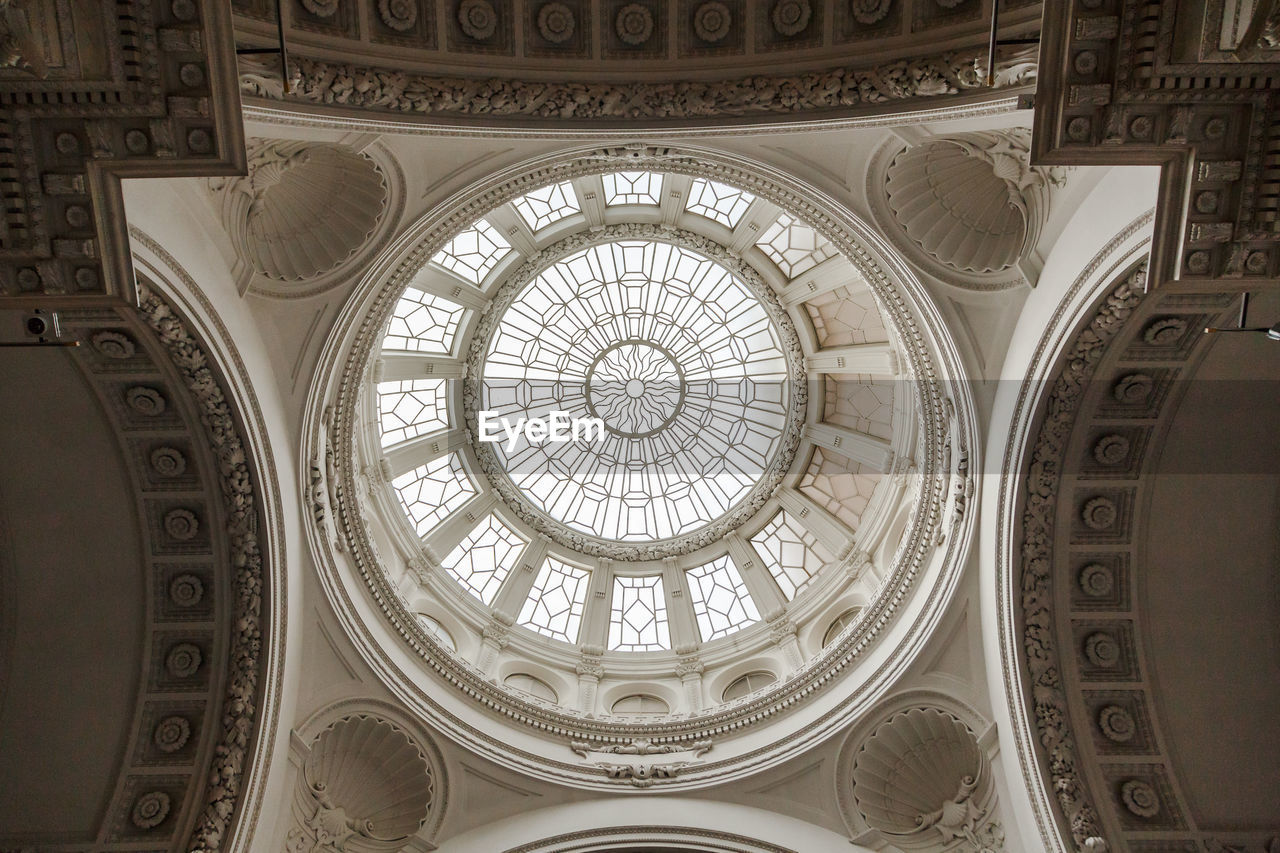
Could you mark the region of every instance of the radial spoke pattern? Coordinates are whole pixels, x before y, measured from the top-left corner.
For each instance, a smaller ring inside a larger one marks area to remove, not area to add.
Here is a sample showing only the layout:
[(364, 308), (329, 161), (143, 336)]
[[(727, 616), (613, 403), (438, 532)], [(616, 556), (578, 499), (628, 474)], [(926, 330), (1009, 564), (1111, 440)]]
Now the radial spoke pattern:
[(702, 639), (706, 642), (728, 635), (758, 620), (760, 616), (739, 572), (729, 556), (726, 555), (686, 572), (695, 615)]
[(448, 424), (446, 393), (446, 382), (442, 379), (416, 379), (379, 383), (377, 393), (382, 447), (388, 447), (419, 435), (446, 428)]
[(697, 177), (692, 183), (688, 195), (687, 210), (691, 212), (717, 221), (731, 229), (737, 225), (754, 199), (753, 195), (731, 186)]
[(476, 493), (476, 489), (467, 475), (457, 453), (451, 453), (420, 466), (394, 479), (392, 485), (406, 511), (412, 520), (419, 536), (424, 535)]
[(522, 608), (519, 623), (547, 636), (570, 643), (577, 641), (590, 575), (588, 570), (572, 566), (550, 557), (544, 563), (535, 581), (529, 597)]
[(621, 241), (592, 247), (563, 259), (535, 278), (511, 304), (495, 331), (485, 362), (481, 407), (511, 421), (561, 410), (574, 417), (601, 417), (608, 429), (602, 439), (584, 442), (492, 444), (505, 473), (541, 511), (576, 530), (622, 541), (664, 539), (696, 529), (720, 517), (751, 491), (776, 451), (787, 411), (786, 364), (776, 328), (758, 300), (726, 268), (691, 250), (651, 241)]
[(792, 279), (815, 266), (822, 261), (837, 254), (835, 247), (812, 228), (801, 223), (789, 214), (783, 213), (764, 233), (756, 245), (774, 261), (788, 279)]
[(472, 226), (456, 235), (430, 260), (451, 271), (470, 282), (479, 285), (490, 271), (512, 250), (509, 244), (496, 229), (485, 220), (481, 219)]
[(618, 172), (603, 175), (603, 180), (606, 205), (637, 204), (645, 204), (656, 205), (660, 203), (660, 196), (663, 179), (661, 174), (649, 172)]
[(531, 230), (535, 232), (570, 215), (580, 212), (580, 207), (571, 183), (567, 181), (542, 187), (516, 199), (512, 205)]
[(624, 651), (650, 651), (670, 648), (668, 621), (661, 575), (645, 577), (628, 577), (618, 576), (614, 578), (608, 649)]
[(441, 566), (466, 589), (486, 605), (490, 605), (508, 574), (514, 568), (526, 542), (491, 514), (473, 529), (469, 534), (442, 562)]
[(464, 308), (460, 305), (424, 292), (410, 288), (402, 294), (390, 322), (383, 343), (383, 349), (417, 351), (427, 353), (450, 354), (455, 336)]
[(823, 566), (832, 561), (832, 556), (817, 542), (816, 538), (785, 511), (781, 511), (750, 540), (766, 567), (788, 600), (793, 599), (798, 591), (822, 570)]

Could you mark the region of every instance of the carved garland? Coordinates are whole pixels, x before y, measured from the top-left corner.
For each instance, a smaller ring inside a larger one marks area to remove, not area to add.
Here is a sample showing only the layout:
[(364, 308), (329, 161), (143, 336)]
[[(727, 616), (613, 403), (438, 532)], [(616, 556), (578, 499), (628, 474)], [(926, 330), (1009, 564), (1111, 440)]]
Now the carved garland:
[(1067, 701), (1062, 688), (1057, 649), (1052, 633), (1052, 546), (1057, 498), (1066, 448), (1084, 392), (1108, 346), (1141, 300), (1146, 280), (1146, 261), (1124, 275), (1120, 283), (1112, 288), (1087, 327), (1078, 334), (1064, 358), (1064, 366), (1046, 403), (1047, 416), (1031, 452), (1026, 484), (1026, 504), (1022, 514), (1021, 581), (1022, 640), (1031, 687), (1034, 714), (1040, 744), (1048, 758), (1053, 790), (1078, 846), (1099, 835), (1097, 814), (1076, 761), (1077, 748), (1069, 722)]
[(214, 362), (169, 305), (145, 285), (139, 284), (140, 310), (145, 320), (162, 342), (193, 398), (218, 465), (224, 501), (227, 547), (232, 568), (233, 626), (220, 738), (208, 775), (208, 799), (188, 845), (188, 853), (211, 853), (220, 850), (235, 811), (256, 717), (258, 696), (259, 662), (262, 646), (263, 559), (257, 536), (258, 519), (253, 476), (248, 466), (246, 450), (226, 395), (210, 365)]
[[(463, 389), (463, 410), (471, 444), (480, 467), (496, 492), (521, 520), (555, 541), (582, 553), (614, 560), (648, 560), (691, 553), (714, 542), (749, 519), (765, 503), (789, 469), (799, 447), (808, 405), (808, 387), (799, 337), (776, 293), (752, 266), (715, 241), (676, 227), (625, 223), (573, 234), (525, 261), (500, 288), (474, 330), (467, 359), (467, 380)], [(775, 454), (750, 494), (726, 515), (692, 533), (669, 540), (637, 544), (610, 542), (573, 529), (538, 510), (511, 482), (490, 444), (478, 441), (478, 391), (482, 383), (483, 364), (493, 334), (502, 315), (529, 282), (548, 267), (571, 254), (606, 241), (651, 239), (694, 250), (720, 264), (745, 284), (761, 302), (779, 332), (787, 360), (790, 395), (787, 419)]]
[[(735, 184), (769, 200), (811, 225), (853, 263), (875, 291), (900, 340), (918, 393), (922, 432), (922, 492), (885, 583), (889, 589), (906, 590), (929, 558), (942, 519), (946, 480), (940, 470), (949, 427), (942, 386), (922, 333), (902, 295), (872, 255), (846, 232), (843, 223), (799, 194), (710, 152), (697, 155), (661, 148), (634, 146), (563, 155), (522, 175), (497, 175), (466, 200), (453, 204), (398, 265), (359, 315), (348, 317), (336, 336), (355, 341), (345, 357), (329, 414), (316, 418), (311, 469), (325, 498), (314, 505), (320, 539), (349, 554), (382, 613), (429, 668), (481, 706), (549, 737), (603, 743), (627, 742), (641, 734), (659, 743), (682, 743), (745, 729), (796, 706), (805, 698), (831, 684), (888, 625), (904, 595), (884, 595), (868, 607), (860, 626), (780, 687), (746, 704), (685, 720), (646, 724), (614, 723), (584, 719), (536, 705), (497, 688), (472, 669), (454, 664), (452, 655), (414, 619), (383, 568), (364, 517), (353, 458), (360, 427), (358, 398), (368, 379), (374, 347), (402, 289), (452, 235), (497, 206), (541, 185), (616, 169), (651, 170), (705, 177)], [(452, 716), (421, 690), (417, 696), (473, 738), (507, 754), (566, 773), (581, 774), (581, 765), (551, 761), (515, 748)], [(839, 712), (838, 708), (801, 730), (811, 731)], [(760, 747), (737, 761), (767, 753), (771, 747)], [(951, 536), (947, 560), (953, 563), (956, 538)], [(700, 766), (703, 771), (718, 766), (714, 763)], [(375, 651), (390, 666), (386, 653)]]
[[(953, 95), (985, 88), (985, 51), (974, 50), (898, 61), (868, 69), (836, 68), (788, 76), (754, 76), (736, 80), (665, 83), (582, 83), (551, 81), (530, 82), (410, 74), (392, 69), (291, 57), (291, 101), (428, 116), (477, 116), (546, 119), (669, 119), (714, 118), (846, 109), (873, 106), (911, 98)], [(286, 101), (277, 67), (241, 59), (241, 94)], [(1033, 84), (1037, 73), (1035, 49), (1014, 54), (997, 64), (995, 89)]]

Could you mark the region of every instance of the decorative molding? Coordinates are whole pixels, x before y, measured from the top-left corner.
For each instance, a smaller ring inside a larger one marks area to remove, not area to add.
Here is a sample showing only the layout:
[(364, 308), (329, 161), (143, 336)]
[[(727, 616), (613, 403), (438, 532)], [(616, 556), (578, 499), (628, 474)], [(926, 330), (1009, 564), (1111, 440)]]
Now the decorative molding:
[[(0, 135), (6, 140), (0, 158), (6, 213), (0, 232), (0, 305), (63, 307), (79, 304), (128, 304), (137, 301), (120, 180), (128, 178), (234, 174), (244, 170), (243, 132), (229, 4), (134, 0), (111, 3), (46, 3), (36, 15), (7, 0), (0, 4), (0, 67), (4, 80), (0, 102)], [(86, 48), (65, 33), (94, 33), (92, 55), (80, 55)]]
[[(277, 67), (241, 59), (241, 92), (245, 96), (305, 104), (426, 117), (453, 117), (564, 121), (628, 119), (684, 120), (759, 117), (872, 109), (908, 100), (949, 96), (985, 89), (985, 51), (975, 50), (897, 61), (871, 68), (832, 68), (819, 72), (786, 76), (758, 76), (714, 82), (690, 81), (681, 84), (674, 98), (671, 83), (608, 83), (506, 80), (408, 74), (402, 71), (291, 55), (291, 92), (285, 95)], [(1002, 60), (997, 68), (996, 89), (1013, 89), (1034, 84), (1037, 70), (1034, 52), (1023, 52)], [(631, 4), (619, 12), (618, 22), (629, 8), (643, 11), (629, 13), (625, 38), (645, 40), (641, 18), (649, 10), (641, 4)]]
[(711, 830), (666, 826), (623, 825), (561, 834), (508, 849), (503, 853), (560, 853), (564, 851), (587, 851), (600, 845), (621, 843), (653, 847), (678, 843), (693, 843), (716, 853), (798, 853), (794, 850), (740, 835)]

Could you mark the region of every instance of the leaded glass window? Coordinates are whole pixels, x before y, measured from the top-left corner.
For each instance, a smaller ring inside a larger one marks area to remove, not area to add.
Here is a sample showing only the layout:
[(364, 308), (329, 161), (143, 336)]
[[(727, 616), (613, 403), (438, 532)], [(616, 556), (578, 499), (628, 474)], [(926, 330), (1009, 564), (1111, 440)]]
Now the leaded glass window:
[(431, 294), (410, 287), (401, 296), (390, 322), (383, 344), (383, 349), (416, 351), (426, 353), (450, 354), (460, 319), (464, 310), (462, 306)]
[(441, 563), (442, 567), (469, 592), (486, 605), (490, 605), (510, 571), (514, 568), (526, 542), (491, 513), (475, 527), (468, 535)]
[(717, 221), (731, 229), (736, 227), (753, 200), (754, 196), (735, 187), (697, 177), (690, 186), (686, 210)]
[(832, 557), (814, 536), (785, 511), (780, 511), (751, 540), (766, 567), (787, 599), (793, 599), (798, 590), (821, 571), (824, 565), (831, 561)]
[(392, 485), (406, 511), (414, 523), (415, 529), (419, 536), (423, 536), (477, 492), (466, 472), (457, 453), (451, 453), (428, 462), (394, 479)]
[(650, 172), (619, 172), (602, 175), (606, 205), (635, 204), (645, 204), (656, 205), (660, 203), (660, 196), (663, 179), (661, 174)]
[(431, 260), (440, 266), (449, 270), (473, 284), (479, 285), (490, 271), (512, 250), (510, 245), (497, 229), (485, 220), (481, 219), (451, 239)]
[(764, 233), (756, 244), (780, 269), (788, 279), (792, 279), (837, 253), (835, 247), (812, 228), (802, 223), (787, 213), (783, 213)]
[(585, 603), (590, 572), (548, 556), (539, 573), (521, 612), (519, 623), (547, 636), (570, 643), (576, 643)]
[(758, 611), (737, 568), (727, 554), (708, 563), (685, 572), (695, 616), (703, 641), (707, 642), (733, 633), (760, 619)]
[(444, 429), (448, 427), (446, 394), (447, 385), (444, 379), (414, 379), (379, 383), (377, 387), (378, 407), (381, 431), (381, 444), (385, 448), (417, 436)]
[(670, 648), (668, 623), (662, 576), (656, 575), (647, 577), (632, 577), (618, 576), (614, 578), (609, 635), (609, 649), (625, 651), (650, 651)]
[(531, 230), (535, 232), (581, 210), (572, 184), (566, 181), (542, 187), (516, 199), (512, 205)]

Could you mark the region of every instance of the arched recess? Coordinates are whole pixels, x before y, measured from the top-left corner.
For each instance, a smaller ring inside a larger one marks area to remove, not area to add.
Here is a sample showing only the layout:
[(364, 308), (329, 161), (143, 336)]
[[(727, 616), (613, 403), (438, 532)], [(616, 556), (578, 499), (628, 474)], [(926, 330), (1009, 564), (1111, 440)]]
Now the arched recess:
[[(922, 755), (929, 769), (918, 776), (918, 780), (932, 780), (947, 773), (935, 763), (953, 761), (956, 757), (945, 754), (929, 757), (934, 745), (943, 742), (943, 735), (954, 727), (957, 742), (969, 742), (972, 750), (967, 753), (976, 786), (968, 792), (960, 790), (966, 771), (955, 774), (956, 790), (932, 798), (939, 800), (926, 811), (942, 810), (950, 802), (956, 802), (970, 824), (968, 828), (981, 838), (987, 826), (998, 821), (997, 804), (998, 792), (1003, 789), (992, 775), (992, 758), (998, 747), (994, 727), (982, 713), (959, 698), (934, 690), (913, 690), (891, 696), (863, 717), (860, 723), (850, 730), (841, 746), (836, 763), (836, 797), (851, 840), (879, 848), (883, 843), (897, 844), (904, 849), (943, 850), (945, 832), (935, 829), (917, 834), (903, 830), (898, 834), (887, 831), (885, 820), (867, 816), (866, 795), (855, 791), (859, 760), (870, 743), (877, 739), (889, 742), (887, 751), (881, 743), (882, 758), (898, 749), (897, 759), (905, 766)], [(896, 809), (907, 810), (933, 797), (929, 790), (898, 792), (892, 797)], [(911, 737), (919, 737), (919, 743), (910, 744)]]
[[(445, 761), (431, 734), (396, 706), (373, 698), (344, 699), (317, 709), (296, 726), (290, 747), (291, 764), (295, 765), (292, 802), (293, 821), (286, 836), (288, 844), (313, 844), (335, 819), (345, 827), (351, 851), (392, 853), (406, 846), (433, 845), (449, 806), (449, 781)], [(397, 786), (378, 787), (391, 779)]]

